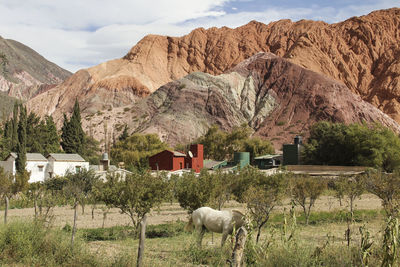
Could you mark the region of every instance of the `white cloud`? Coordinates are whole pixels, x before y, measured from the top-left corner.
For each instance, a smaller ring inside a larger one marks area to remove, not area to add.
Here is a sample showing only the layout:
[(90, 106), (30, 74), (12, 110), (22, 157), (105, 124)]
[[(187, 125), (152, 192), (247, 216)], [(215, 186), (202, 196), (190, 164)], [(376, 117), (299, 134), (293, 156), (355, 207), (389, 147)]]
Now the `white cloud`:
[(234, 14), (224, 13), (224, 6), (228, 3), (236, 0), (155, 0), (151, 1), (117, 0), (11, 0), (0, 0), (0, 35), (6, 38), (10, 38), (26, 44), (50, 60), (63, 67), (72, 71), (92, 66), (108, 60), (124, 56), (132, 46), (147, 34), (157, 34), (179, 36), (186, 34), (196, 27), (202, 27), (206, 28), (216, 26), (236, 27), (247, 23), (251, 20), (256, 20), (266, 23), (284, 18), (298, 20), (303, 18), (337, 22), (352, 16), (366, 14), (373, 10), (392, 7), (398, 4), (398, 0), (384, 0), (368, 5), (349, 5), (338, 7), (326, 7), (322, 9), (317, 6), (307, 6), (303, 8), (284, 9), (277, 7), (273, 7), (255, 12), (248, 12), (236, 10)]

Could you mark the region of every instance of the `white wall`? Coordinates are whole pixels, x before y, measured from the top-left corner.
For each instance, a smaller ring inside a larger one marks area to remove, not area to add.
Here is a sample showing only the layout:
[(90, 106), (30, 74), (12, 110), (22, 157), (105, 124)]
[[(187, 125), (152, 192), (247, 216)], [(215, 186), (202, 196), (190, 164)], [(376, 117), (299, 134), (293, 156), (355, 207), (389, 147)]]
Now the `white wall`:
[(53, 177), (58, 176), (63, 176), (69, 171), (72, 173), (76, 173), (76, 167), (79, 166), (81, 167), (79, 168), (85, 168), (87, 171), (89, 168), (89, 162), (66, 162), (50, 161), (49, 164), (49, 171), (53, 172)]
[[(38, 182), (43, 182), (45, 178), (45, 173), (48, 163), (47, 161), (27, 161), (26, 166), (26, 170), (30, 172), (31, 173), (29, 181), (29, 183)], [(43, 166), (43, 167), (40, 171), (39, 166)]]

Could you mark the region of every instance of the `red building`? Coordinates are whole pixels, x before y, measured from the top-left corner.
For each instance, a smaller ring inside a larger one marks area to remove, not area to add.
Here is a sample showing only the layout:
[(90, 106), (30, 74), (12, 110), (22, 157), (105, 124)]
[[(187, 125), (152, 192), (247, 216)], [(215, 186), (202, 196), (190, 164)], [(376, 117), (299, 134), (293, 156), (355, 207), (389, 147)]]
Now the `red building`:
[(174, 171), (186, 168), (194, 169), (193, 170), (198, 173), (203, 167), (203, 145), (199, 144), (191, 145), (190, 150), (187, 155), (181, 152), (175, 151), (165, 150), (159, 153), (154, 155), (149, 158), (149, 165), (152, 170), (159, 170)]

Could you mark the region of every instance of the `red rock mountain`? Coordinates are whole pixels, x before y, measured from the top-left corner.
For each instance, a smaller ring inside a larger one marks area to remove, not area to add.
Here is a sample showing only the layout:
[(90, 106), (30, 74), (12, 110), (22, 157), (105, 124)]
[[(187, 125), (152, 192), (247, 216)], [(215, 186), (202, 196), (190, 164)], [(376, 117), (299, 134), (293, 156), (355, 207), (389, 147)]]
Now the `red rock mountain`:
[(357, 100), (365, 99), (400, 123), (400, 8), (394, 8), (373, 12), (363, 17), (354, 17), (340, 23), (330, 24), (319, 21), (311, 21), (303, 20), (296, 22), (285, 20), (274, 22), (267, 25), (253, 21), (237, 29), (224, 28), (197, 29), (184, 37), (173, 37), (149, 35), (144, 38), (123, 58), (106, 62), (95, 67), (79, 71), (62, 84), (32, 99), (29, 104), (30, 108), (41, 115), (53, 113), (57, 121), (62, 117), (61, 113), (71, 111), (75, 99), (79, 99), (84, 115), (92, 116), (96, 112), (101, 111), (106, 114), (113, 109), (127, 105), (153, 92), (162, 85), (196, 71), (217, 75), (226, 71), (260, 51), (271, 52), (305, 68), (323, 74), (343, 83), (353, 92), (361, 96)]
[(103, 120), (108, 125), (115, 123), (114, 129), (121, 131), (123, 125), (127, 124), (131, 132), (158, 133), (163, 140), (171, 144), (182, 143), (192, 141), (206, 132), (211, 125), (218, 124), (225, 130), (229, 130), (244, 123), (250, 125), (258, 135), (265, 136), (272, 140), (276, 148), (280, 148), (281, 144), (290, 141), (297, 134), (307, 134), (310, 126), (319, 120), (326, 120), (349, 123), (356, 122), (378, 122), (400, 133), (400, 126), (394, 120), (372, 105), (362, 100), (360, 96), (353, 93), (344, 84), (326, 76), (306, 69), (271, 53), (258, 53), (225, 73), (217, 76), (199, 72), (195, 72), (180, 79), (169, 83), (161, 87), (146, 99), (139, 100), (135, 104), (115, 109), (106, 115), (98, 113), (87, 117), (85, 122), (86, 128), (91, 129), (93, 135), (103, 137), (104, 133)]
[(10, 96), (26, 100), (40, 93), (48, 90), (54, 87), (72, 75), (71, 73), (66, 70), (47, 60), (36, 52), (23, 44), (16, 41), (0, 37), (0, 53), (5, 55), (7, 60), (7, 64), (5, 67), (5, 74), (0, 68), (0, 91)]

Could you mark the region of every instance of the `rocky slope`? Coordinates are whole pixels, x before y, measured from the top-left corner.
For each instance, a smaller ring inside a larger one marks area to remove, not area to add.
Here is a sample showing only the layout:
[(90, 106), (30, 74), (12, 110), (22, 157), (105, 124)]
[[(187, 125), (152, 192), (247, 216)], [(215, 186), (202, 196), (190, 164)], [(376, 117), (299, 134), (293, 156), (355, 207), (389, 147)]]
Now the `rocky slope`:
[(10, 96), (26, 100), (40, 93), (48, 90), (60, 83), (71, 75), (71, 73), (63, 69), (55, 64), (48, 61), (46, 59), (30, 48), (16, 41), (0, 37), (0, 52), (6, 56), (8, 63), (6, 66), (6, 73), (4, 74), (0, 71), (0, 91), (7, 93)]
[(343, 84), (328, 77), (306, 69), (271, 53), (260, 53), (242, 62), (232, 69), (220, 75), (216, 76), (205, 73), (196, 72), (161, 87), (149, 97), (131, 105), (115, 109), (105, 116), (99, 113), (87, 116), (85, 122), (86, 129), (91, 129), (91, 135), (104, 137), (104, 123), (109, 129), (111, 135), (118, 136), (120, 132), (111, 133), (111, 129), (122, 130), (124, 124), (128, 125), (131, 131), (149, 133), (158, 133), (163, 140), (171, 144), (182, 143), (191, 141), (205, 133), (212, 124), (219, 124), (224, 130), (229, 130), (233, 127), (246, 123), (252, 127), (258, 135), (265, 136), (272, 140), (276, 148), (280, 149), (282, 143), (291, 141), (296, 134), (307, 134), (310, 126), (317, 121), (324, 120), (349, 123), (356, 122), (378, 122), (400, 133), (400, 126), (391, 118), (372, 105), (364, 101)]
[[(377, 11), (361, 17), (354, 17), (338, 24), (329, 24), (319, 21), (311, 21), (303, 20), (296, 22), (285, 20), (274, 22), (267, 25), (254, 21), (236, 29), (224, 28), (197, 29), (184, 37), (173, 37), (150, 35), (144, 38), (123, 58), (110, 61), (78, 73), (68, 81), (37, 97), (30, 103), (35, 112), (43, 115), (54, 111), (55, 118), (61, 118), (61, 113), (70, 111), (76, 98), (80, 99), (86, 111), (93, 113), (103, 108), (107, 110), (113, 107), (123, 106), (149, 94), (168, 82), (181, 78), (190, 73), (197, 71), (218, 75), (260, 51), (272, 52), (306, 68), (329, 76), (343, 83), (354, 92), (395, 119), (400, 123), (400, 8)], [(46, 103), (46, 109), (37, 103)]]

